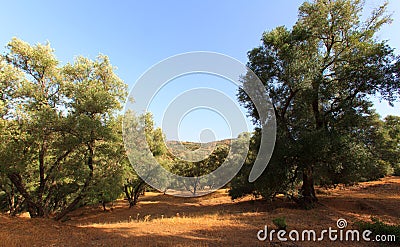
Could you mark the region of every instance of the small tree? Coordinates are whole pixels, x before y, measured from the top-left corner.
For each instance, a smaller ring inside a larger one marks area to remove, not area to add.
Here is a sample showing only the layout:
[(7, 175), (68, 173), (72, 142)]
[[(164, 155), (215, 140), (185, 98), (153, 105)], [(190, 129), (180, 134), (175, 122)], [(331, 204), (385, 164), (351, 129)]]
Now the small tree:
[[(148, 173), (144, 176), (150, 177), (154, 171), (153, 169), (148, 167), (150, 161), (148, 156), (146, 154), (149, 149), (153, 157), (159, 162), (161, 162), (166, 152), (166, 148), (164, 142), (164, 137), (160, 128), (155, 128), (153, 118), (150, 112), (139, 115), (131, 111), (126, 111), (124, 117), (124, 125), (123, 123), (125, 137), (124, 141), (128, 152), (129, 162), (134, 162), (134, 165), (140, 165), (142, 169)], [(126, 197), (131, 207), (137, 204), (140, 195), (144, 194), (147, 184), (136, 172), (131, 165), (126, 167), (125, 172), (123, 190)], [(140, 138), (140, 134), (144, 134), (145, 138)]]
[(384, 137), (379, 140), (376, 143), (378, 147), (377, 153), (379, 153), (382, 160), (388, 163), (392, 167), (394, 171), (394, 175), (400, 176), (400, 116), (387, 116), (381, 125), (381, 132)]
[(229, 146), (225, 144), (216, 142), (216, 147), (209, 156), (202, 160), (197, 162), (192, 162), (175, 159), (172, 163), (170, 169), (172, 173), (182, 176), (188, 177), (192, 177), (189, 184), (183, 184), (186, 190), (191, 192), (194, 195), (196, 195), (199, 189), (204, 189), (204, 188), (200, 180), (201, 176), (208, 174), (215, 170), (224, 162), (228, 155), (229, 150)]

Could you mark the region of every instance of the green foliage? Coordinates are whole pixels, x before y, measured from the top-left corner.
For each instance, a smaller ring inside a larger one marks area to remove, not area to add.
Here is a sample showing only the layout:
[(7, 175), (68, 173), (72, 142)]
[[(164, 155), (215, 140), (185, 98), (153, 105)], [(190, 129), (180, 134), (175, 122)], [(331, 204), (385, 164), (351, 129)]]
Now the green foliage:
[[(251, 193), (260, 194), (260, 191), (268, 191), (265, 195), (270, 196), (281, 191), (285, 192), (294, 187), (290, 186), (301, 178), (302, 182), (300, 202), (312, 203), (317, 200), (314, 189), (314, 183), (327, 184), (375, 179), (385, 175), (391, 170), (378, 154), (379, 142), (382, 138), (378, 119), (367, 96), (379, 93), (390, 102), (396, 99), (399, 92), (399, 60), (386, 42), (377, 40), (374, 35), (382, 26), (390, 22), (390, 18), (386, 14), (386, 4), (378, 8), (363, 22), (361, 16), (364, 2), (356, 0), (337, 0), (329, 1), (315, 0), (303, 4), (299, 9), (299, 19), (292, 28), (278, 27), (262, 34), (262, 45), (248, 52), (248, 67), (252, 69), (263, 82), (273, 104), (277, 122), (277, 144), (270, 163), (262, 176), (252, 186), (246, 181), (237, 181), (247, 179), (243, 173), (232, 184), (233, 197)], [(243, 90), (238, 91), (238, 98), (255, 122), (261, 126), (259, 115), (253, 103), (245, 92), (252, 89), (250, 74), (243, 76)], [(251, 158), (243, 171), (247, 175), (252, 162)], [(243, 193), (234, 192), (239, 186)], [(259, 145), (254, 141), (254, 148)]]
[(287, 226), (286, 219), (285, 217), (278, 217), (280, 218), (276, 218), (272, 220), (273, 224), (279, 229), (277, 230), (286, 230)]
[(321, 185), (334, 185), (339, 183), (350, 184), (355, 182), (375, 180), (393, 173), (393, 169), (388, 161), (384, 159), (382, 152), (387, 149), (384, 147), (385, 139), (383, 123), (380, 119), (378, 115), (372, 113), (370, 116), (364, 116), (359, 122), (359, 127), (355, 133), (349, 133), (335, 136), (330, 138), (331, 140), (329, 152), (322, 158), (327, 162), (315, 167), (318, 175), (316, 182)]
[(378, 235), (382, 236), (383, 235), (387, 236), (391, 235), (396, 237), (394, 242), (386, 242), (384, 243), (392, 244), (396, 244), (400, 243), (400, 225), (392, 225), (386, 224), (378, 219), (376, 218), (372, 218), (372, 222), (356, 222), (356, 226), (362, 231), (366, 230), (370, 230), (374, 236)]
[(219, 167), (224, 161), (227, 156), (229, 151), (229, 147), (224, 144), (217, 144), (216, 148), (213, 151), (206, 159), (196, 162), (192, 162), (184, 161), (177, 159), (172, 162), (171, 171), (178, 175), (192, 177), (198, 177), (209, 173), (213, 171)]
[(393, 170), (394, 175), (400, 176), (400, 116), (387, 116), (384, 120), (381, 129), (382, 140), (378, 144), (378, 151), (382, 160), (391, 166)]
[(394, 165), (393, 170), (393, 175), (398, 176), (400, 176), (400, 164), (396, 164), (398, 165)]
[(145, 122), (146, 126), (145, 128), (146, 136), (146, 140), (149, 147), (153, 155), (153, 156), (158, 157), (164, 155), (167, 151), (164, 142), (164, 135), (161, 129), (162, 128), (154, 128), (154, 124), (153, 117), (151, 113), (146, 113), (145, 116)]
[[(295, 169), (290, 159), (290, 150), (287, 142), (283, 142), (278, 137), (275, 147), (273, 155), (266, 169), (263, 173), (262, 176), (253, 183), (248, 182), (248, 177), (258, 153), (260, 142), (260, 130), (257, 128), (250, 141), (250, 148), (245, 162), (242, 168), (238, 174), (230, 183), (229, 195), (234, 199), (242, 197), (248, 194), (251, 194), (256, 197), (261, 196), (270, 199), (280, 193), (289, 194), (293, 191), (293, 186), (297, 183), (296, 178), (293, 174), (297, 173), (292, 169)], [(283, 153), (287, 155), (286, 157)]]
[[(135, 169), (139, 169), (138, 173), (145, 177), (150, 177), (155, 170), (154, 165), (154, 160), (161, 164), (168, 165), (168, 162), (165, 162), (166, 154), (166, 148), (164, 142), (164, 136), (160, 128), (155, 128), (153, 119), (151, 113), (138, 114), (132, 111), (127, 111), (124, 115), (124, 122), (123, 126), (124, 130), (124, 142), (130, 162), (135, 165)], [(148, 187), (145, 181), (130, 167), (125, 172), (123, 190), (126, 197), (131, 207), (137, 204), (139, 197)], [(157, 181), (163, 184), (168, 183), (165, 181)], [(150, 148), (151, 154), (147, 155)]]
[[(98, 158), (94, 168), (93, 180), (88, 189), (86, 200), (86, 203), (92, 204), (97, 203), (104, 203), (112, 202), (122, 197), (123, 192), (124, 178), (127, 176), (126, 169), (132, 169), (130, 166), (124, 153), (124, 149), (122, 145), (122, 140), (118, 140), (118, 143), (114, 143), (106, 142), (98, 146), (97, 150)], [(120, 121), (118, 125), (120, 127)]]
[[(104, 200), (114, 200), (120, 193), (115, 188), (121, 189), (122, 162), (126, 154), (122, 153), (121, 135), (118, 125), (117, 112), (121, 109), (122, 103), (126, 95), (126, 86), (114, 72), (114, 68), (106, 56), (100, 55), (94, 60), (77, 56), (74, 63), (61, 66), (49, 44), (38, 44), (33, 46), (14, 37), (7, 46), (8, 50), (0, 60), (1, 103), (2, 107), (0, 122), (0, 160), (1, 166), (0, 170), (2, 189), (10, 197), (23, 199), (25, 207), (32, 217), (41, 217), (57, 214), (56, 219), (61, 219), (71, 210), (85, 202), (94, 202), (101, 190)], [(11, 200), (18, 203), (10, 203), (9, 208), (15, 210), (20, 200)]]
[[(189, 177), (193, 177), (192, 183), (185, 185), (187, 190), (191, 192), (195, 195), (198, 190), (204, 189), (199, 182), (198, 177), (208, 174), (217, 169), (224, 162), (228, 155), (229, 151), (229, 145), (223, 142), (217, 142), (215, 148), (210, 155), (206, 158), (200, 161), (196, 162), (183, 161), (179, 159), (173, 159), (169, 166), (169, 170), (173, 173), (182, 176)], [(186, 146), (190, 146), (187, 148), (194, 148), (196, 151), (196, 146), (200, 145), (197, 143), (187, 143)]]

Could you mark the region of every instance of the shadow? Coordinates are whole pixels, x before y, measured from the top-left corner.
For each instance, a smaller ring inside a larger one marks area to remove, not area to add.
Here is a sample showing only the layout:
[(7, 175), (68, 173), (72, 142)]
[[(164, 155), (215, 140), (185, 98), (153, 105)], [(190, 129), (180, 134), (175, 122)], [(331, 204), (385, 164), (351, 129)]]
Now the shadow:
[[(82, 225), (94, 223), (99, 224), (109, 224), (136, 221), (145, 221), (147, 216), (150, 220), (158, 219), (164, 219), (176, 217), (202, 217), (206, 215), (233, 216), (239, 216), (254, 213), (272, 213), (278, 209), (298, 209), (298, 205), (290, 200), (282, 198), (278, 198), (271, 201), (260, 199), (251, 199), (237, 200), (233, 201), (229, 199), (227, 194), (209, 195), (196, 198), (179, 198), (167, 195), (151, 193), (151, 194), (141, 199), (138, 204), (130, 209), (127, 202), (122, 200), (117, 202), (111, 212), (104, 212), (100, 206), (82, 208), (77, 210), (69, 215), (70, 219), (67, 223), (74, 225)], [(223, 196), (223, 200), (218, 199)]]
[(260, 242), (257, 238), (257, 232), (266, 226), (270, 229), (276, 229), (273, 223), (274, 218), (285, 218), (288, 231), (310, 229), (320, 231), (331, 227), (336, 229), (336, 220), (343, 218), (349, 223), (346, 229), (356, 229), (354, 223), (361, 220), (368, 221), (372, 215), (389, 223), (400, 224), (400, 193), (395, 192), (400, 188), (400, 179), (396, 180), (384, 181), (380, 184), (368, 183), (358, 187), (347, 188), (342, 190), (335, 190), (335, 194), (319, 194), (319, 202), (313, 210), (299, 209), (295, 203), (280, 197), (273, 201), (255, 200), (249, 197), (240, 200), (232, 201), (228, 196), (226, 191), (221, 190), (209, 195), (197, 198), (178, 198), (157, 193), (147, 193), (135, 207), (129, 208), (128, 203), (122, 200), (115, 203), (113, 211), (103, 213), (101, 205), (81, 208), (68, 215), (72, 219), (64, 223), (46, 219), (28, 219), (1, 217), (0, 228), (0, 246), (25, 246), (29, 245), (44, 246), (317, 246), (321, 245), (328, 246), (365, 246), (365, 242), (340, 243), (334, 242), (286, 242), (274, 241)]

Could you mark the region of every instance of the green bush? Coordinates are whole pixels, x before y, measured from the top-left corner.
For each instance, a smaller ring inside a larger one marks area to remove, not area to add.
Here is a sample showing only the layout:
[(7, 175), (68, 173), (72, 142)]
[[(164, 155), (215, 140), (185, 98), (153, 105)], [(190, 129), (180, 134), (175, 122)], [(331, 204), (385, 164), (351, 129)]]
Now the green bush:
[(372, 231), (373, 235), (394, 235), (395, 237), (395, 242), (389, 242), (387, 243), (399, 244), (400, 242), (400, 225), (390, 225), (386, 224), (378, 219), (374, 218), (372, 218), (372, 222), (357, 222), (356, 224), (359, 229), (363, 231), (368, 230)]
[(285, 217), (278, 217), (280, 218), (276, 218), (272, 220), (273, 224), (279, 229), (277, 230), (286, 230), (287, 226), (286, 220)]
[(394, 171), (393, 174), (395, 176), (400, 176), (400, 163), (397, 163), (397, 164), (393, 166)]

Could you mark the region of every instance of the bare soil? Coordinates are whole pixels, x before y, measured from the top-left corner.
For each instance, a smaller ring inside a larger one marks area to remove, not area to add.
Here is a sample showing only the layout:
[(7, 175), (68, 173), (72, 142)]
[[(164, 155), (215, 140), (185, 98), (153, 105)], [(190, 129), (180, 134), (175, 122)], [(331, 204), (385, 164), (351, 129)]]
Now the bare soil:
[(313, 210), (305, 210), (298, 208), (296, 204), (280, 196), (275, 201), (256, 200), (250, 197), (232, 201), (225, 190), (220, 190), (212, 194), (198, 198), (178, 198), (156, 193), (147, 193), (135, 207), (129, 208), (127, 202), (123, 200), (117, 201), (114, 205), (114, 209), (104, 212), (100, 206), (91, 206), (78, 209), (69, 215), (70, 219), (63, 223), (48, 219), (30, 219), (26, 214), (15, 217), (0, 215), (0, 246), (380, 246), (376, 242), (332, 241), (326, 239), (322, 242), (305, 241), (295, 242), (290, 241), (282, 242), (277, 240), (260, 242), (257, 238), (257, 232), (267, 225), (269, 229), (276, 229), (272, 222), (274, 218), (285, 217), (288, 227), (286, 231), (311, 229), (317, 232), (330, 227), (337, 229), (336, 222), (341, 218), (346, 220), (348, 224), (346, 229), (356, 229), (354, 223), (361, 220), (370, 221), (371, 217), (375, 217), (389, 224), (400, 224), (400, 177), (388, 177), (378, 181), (362, 183), (350, 187), (340, 186), (335, 189), (317, 188), (319, 202)]

